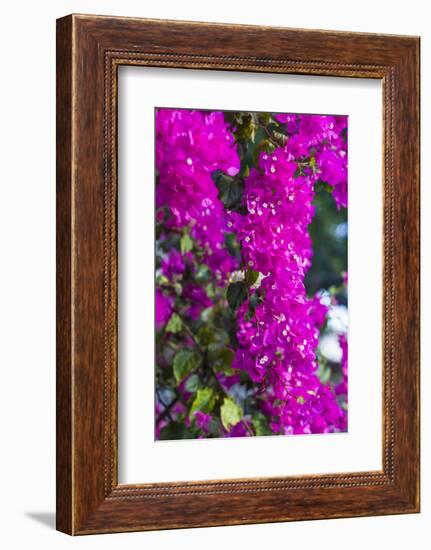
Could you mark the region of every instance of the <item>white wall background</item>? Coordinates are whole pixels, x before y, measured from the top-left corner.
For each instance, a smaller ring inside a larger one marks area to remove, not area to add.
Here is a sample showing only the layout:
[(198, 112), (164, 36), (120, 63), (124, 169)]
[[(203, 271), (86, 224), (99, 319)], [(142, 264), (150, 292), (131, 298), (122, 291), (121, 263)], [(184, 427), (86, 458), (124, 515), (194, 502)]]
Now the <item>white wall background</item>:
[[(293, 2), (282, 0), (264, 3), (259, 0), (219, 0), (212, 2), (197, 0), (142, 2), (135, 0), (63, 0), (36, 2), (14, 0), (3, 5), (0, 29), (2, 60), (0, 115), (1, 187), (0, 209), (1, 239), (0, 299), (1, 369), (0, 420), (1, 431), (0, 540), (3, 548), (42, 548), (46, 549), (79, 548), (189, 548), (260, 548), (265, 545), (295, 548), (354, 549), (383, 544), (393, 550), (414, 547), (421, 549), (431, 521), (430, 425), (431, 401), (426, 390), (430, 385), (431, 339), (426, 337), (431, 329), (430, 287), (426, 284), (431, 278), (431, 217), (427, 215), (431, 206), (430, 166), (425, 152), (431, 150), (431, 113), (429, 101), (431, 94), (431, 35), (426, 1), (365, 0), (349, 3), (344, 0)], [(422, 421), (422, 511), (420, 515), (294, 523), (71, 538), (54, 531), (55, 405), (55, 52), (55, 19), (71, 12), (179, 19), (422, 35), (422, 172), (423, 314), (422, 380), (423, 394)]]

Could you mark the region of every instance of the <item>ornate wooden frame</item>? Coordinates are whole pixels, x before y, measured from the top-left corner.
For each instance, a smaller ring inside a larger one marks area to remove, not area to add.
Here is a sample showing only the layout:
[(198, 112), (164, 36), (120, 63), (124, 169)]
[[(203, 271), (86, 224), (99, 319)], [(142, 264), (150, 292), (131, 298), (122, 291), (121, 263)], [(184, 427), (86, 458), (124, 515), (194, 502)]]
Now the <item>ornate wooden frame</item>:
[[(297, 520), (419, 512), (419, 38), (414, 37), (123, 18), (73, 15), (57, 20), (57, 529), (70, 534), (80, 534)], [(117, 477), (117, 307), (116, 198), (117, 194), (116, 147), (117, 66), (126, 65), (340, 76), (381, 79), (383, 83), (384, 123), (384, 158), (383, 375), (383, 470), (371, 472), (198, 482), (119, 485)]]

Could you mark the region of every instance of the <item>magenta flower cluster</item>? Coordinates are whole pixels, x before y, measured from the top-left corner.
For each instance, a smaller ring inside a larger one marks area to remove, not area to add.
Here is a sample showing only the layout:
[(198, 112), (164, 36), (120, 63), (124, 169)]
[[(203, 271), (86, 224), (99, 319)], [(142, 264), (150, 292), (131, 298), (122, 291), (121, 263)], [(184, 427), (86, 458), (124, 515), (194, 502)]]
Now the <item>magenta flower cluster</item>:
[[(227, 228), (222, 203), (218, 198), (218, 191), (211, 177), (215, 169), (234, 175), (238, 173), (240, 164), (232, 134), (228, 129), (221, 112), (207, 112), (172, 109), (158, 109), (156, 117), (156, 168), (158, 172), (159, 180), (156, 191), (157, 222), (164, 222), (166, 228), (173, 230), (190, 229), (190, 234), (204, 251), (204, 259), (214, 272), (221, 284), (226, 283), (226, 275), (237, 267), (237, 262), (229, 255), (224, 247), (224, 232)], [(169, 278), (183, 273), (188, 262), (192, 266), (193, 258), (189, 255), (182, 255), (174, 247), (169, 252), (163, 263), (163, 273)], [(198, 317), (201, 311), (211, 303), (200, 287), (189, 284), (184, 290), (184, 296), (195, 302), (189, 309), (188, 313), (193, 320)], [(166, 323), (172, 311), (172, 299), (158, 290), (156, 294), (156, 326), (159, 327)]]
[(347, 116), (312, 115), (280, 114), (275, 116), (278, 121), (286, 125), (287, 132), (290, 136), (287, 148), (289, 158), (293, 160), (308, 156), (312, 154), (316, 163), (316, 175), (333, 188), (333, 196), (338, 207), (347, 208)]
[[(295, 177), (299, 163), (287, 142), (287, 146), (261, 155), (258, 168), (253, 169), (245, 184), (246, 217), (237, 220), (236, 228), (246, 268), (260, 272), (263, 276), (259, 289), (251, 289), (252, 294), (258, 292), (262, 299), (250, 316), (250, 301), (245, 302), (240, 310), (238, 338), (240, 345), (235, 358), (235, 368), (246, 370), (252, 379), (263, 388), (262, 409), (272, 419), (271, 428), (276, 433), (318, 433), (346, 429), (346, 416), (329, 387), (322, 384), (316, 374), (318, 368), (315, 351), (318, 344), (319, 330), (326, 317), (326, 308), (317, 296), (312, 299), (307, 299), (304, 277), (311, 264), (312, 245), (308, 230), (314, 211), (312, 203), (317, 173), (309, 169), (305, 175)], [(305, 126), (304, 137), (299, 131), (295, 136), (294, 147), (309, 155), (309, 148), (320, 145), (315, 136), (326, 139), (327, 117), (320, 117), (320, 125), (313, 116), (313, 121)]]
[[(319, 380), (316, 354), (320, 330), (327, 317), (327, 307), (319, 296), (307, 297), (304, 278), (312, 263), (313, 251), (308, 228), (314, 216), (313, 200), (319, 179), (329, 185), (338, 208), (347, 208), (347, 156), (346, 117), (286, 114), (274, 115), (287, 137), (287, 143), (269, 152), (261, 152), (256, 166), (244, 180), (242, 204), (245, 213), (232, 212), (225, 209), (212, 175), (217, 169), (232, 177), (239, 173), (240, 161), (232, 128), (226, 123), (222, 112), (206, 112), (171, 109), (159, 109), (156, 118), (156, 164), (158, 179), (156, 196), (157, 218), (170, 231), (181, 233), (185, 227), (202, 252), (204, 261), (215, 275), (218, 285), (225, 287), (235, 271), (260, 273), (257, 281), (247, 289), (248, 296), (236, 312), (237, 344), (232, 368), (247, 372), (255, 387), (255, 395), (261, 411), (268, 419), (272, 433), (291, 434), (321, 433), (346, 430), (347, 416), (337, 401), (337, 395), (347, 394), (347, 338), (340, 335), (340, 344), (343, 352), (342, 381), (333, 389)], [(162, 272), (170, 280), (193, 265), (192, 254), (172, 248), (163, 259)], [(182, 291), (183, 298), (192, 304), (187, 311), (189, 319), (198, 320), (203, 309), (211, 306), (212, 301), (199, 285), (188, 284)], [(156, 325), (158, 329), (166, 325), (173, 311), (173, 297), (156, 289)], [(224, 234), (229, 231), (235, 233), (241, 252), (241, 262), (227, 251)], [(250, 434), (250, 421), (246, 418), (230, 428), (226, 435), (241, 436)], [(195, 423), (205, 434), (209, 429), (211, 415), (197, 410)], [(229, 380), (218, 375), (218, 382), (229, 387)]]
[(207, 263), (222, 280), (223, 275), (235, 269), (236, 265), (232, 258), (223, 247), (224, 241), (224, 231), (227, 231), (226, 220), (223, 210), (223, 204), (218, 197), (218, 191), (211, 176), (217, 169), (234, 177), (239, 171), (240, 163), (233, 136), (225, 123), (222, 112), (207, 112), (172, 109), (158, 109), (156, 119), (156, 165), (159, 175), (156, 197), (156, 204), (158, 220), (162, 221), (166, 215), (165, 223), (167, 227), (179, 229), (187, 226), (191, 227), (191, 235), (205, 251)]

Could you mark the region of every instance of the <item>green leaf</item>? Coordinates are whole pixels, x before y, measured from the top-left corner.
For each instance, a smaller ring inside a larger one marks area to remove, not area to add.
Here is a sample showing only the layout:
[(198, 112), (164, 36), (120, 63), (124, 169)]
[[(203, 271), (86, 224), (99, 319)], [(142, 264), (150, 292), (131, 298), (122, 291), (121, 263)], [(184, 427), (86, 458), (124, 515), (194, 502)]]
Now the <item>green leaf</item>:
[(321, 374), (319, 377), (322, 384), (324, 384), (329, 381), (329, 380), (331, 376), (332, 372), (330, 368), (326, 368), (324, 369), (323, 369)]
[(232, 177), (221, 172), (219, 172), (214, 175), (215, 182), (217, 187), (219, 191), (219, 198), (227, 209), (232, 209), (240, 206), (242, 195), (242, 188), (239, 182), (236, 178)]
[(256, 308), (258, 304), (262, 302), (262, 298), (257, 295), (257, 293), (255, 293), (250, 296), (250, 308), (254, 309)]
[(200, 380), (198, 375), (197, 374), (193, 374), (191, 375), (190, 375), (185, 384), (185, 388), (187, 392), (194, 393), (199, 389), (200, 384)]
[(256, 135), (258, 127), (257, 127), (255, 123), (251, 123), (248, 128), (247, 132), (247, 136), (250, 141), (254, 143), (256, 139)]
[(256, 123), (256, 119), (252, 113), (244, 112), (236, 116), (234, 122), (235, 127), (236, 125), (235, 136), (237, 141), (250, 141), (254, 142), (256, 135), (257, 127)]
[(234, 282), (236, 283), (231, 283), (227, 289), (226, 297), (230, 307), (233, 312), (247, 299), (247, 288), (245, 282)]
[(173, 285), (175, 291), (178, 296), (180, 296), (182, 293), (182, 285), (178, 282), (174, 282)]
[(259, 272), (248, 268), (245, 274), (245, 281), (248, 287), (249, 287), (253, 286), (256, 282), (259, 276)]
[(169, 283), (169, 281), (167, 277), (161, 274), (160, 273), (157, 277), (156, 282), (157, 286), (160, 286), (165, 285)]
[(215, 329), (213, 332), (213, 337), (211, 343), (207, 346), (208, 354), (208, 358), (212, 361), (216, 361), (220, 359), (227, 348), (229, 344), (230, 340), (228, 333), (222, 329)]
[(221, 419), (222, 423), (226, 430), (229, 430), (231, 426), (234, 426), (240, 422), (243, 416), (243, 412), (241, 408), (232, 398), (226, 397), (221, 408)]
[(208, 426), (209, 430), (209, 434), (218, 437), (220, 436), (221, 425), (220, 421), (217, 417), (213, 416), (212, 417)]
[(160, 439), (165, 440), (182, 439), (184, 431), (184, 426), (179, 423), (174, 422), (170, 422), (167, 426), (163, 427), (160, 432)]
[(182, 328), (182, 321), (178, 314), (174, 313), (173, 313), (168, 322), (166, 326), (166, 331), (175, 334), (179, 332)]
[(220, 328), (215, 328), (217, 329), (213, 329), (213, 341), (224, 345), (228, 345), (229, 343), (229, 335), (224, 329)]
[(174, 358), (173, 365), (173, 370), (175, 378), (178, 383), (182, 381), (186, 376), (199, 367), (201, 362), (201, 358), (199, 354), (195, 351), (185, 349), (178, 351)]
[(262, 112), (258, 114), (258, 122), (264, 125), (266, 125), (274, 121), (273, 120), (271, 113), (267, 112)]
[(214, 406), (216, 398), (212, 389), (208, 387), (203, 387), (205, 388), (198, 389), (197, 393), (190, 410), (190, 418), (193, 418), (194, 413), (197, 411), (201, 411), (206, 413), (210, 413)]
[(254, 429), (257, 436), (271, 435), (272, 433), (269, 427), (267, 417), (263, 414), (259, 412), (252, 415), (252, 425)]
[(202, 326), (198, 331), (196, 336), (200, 344), (205, 347), (209, 345), (213, 341), (214, 335), (212, 329), (211, 331), (209, 327), (206, 326)]
[(280, 132), (276, 131), (273, 132), (273, 137), (276, 142), (281, 146), (284, 147), (282, 146), (286, 145), (287, 141), (288, 140), (286, 135)]
[(166, 440), (189, 439), (195, 439), (197, 434), (183, 423), (175, 422), (170, 422), (168, 425), (161, 429), (160, 434), (160, 440)]
[(240, 259), (239, 249), (239, 245), (237, 240), (236, 237), (236, 233), (225, 233), (224, 238), (226, 247), (231, 256), (235, 257), (239, 259)]
[(198, 330), (196, 337), (201, 346), (208, 347), (210, 352), (224, 348), (229, 344), (229, 335), (224, 329), (204, 326)]
[(209, 298), (214, 298), (216, 294), (216, 292), (214, 284), (211, 283), (207, 285), (205, 289), (206, 293)]
[(202, 283), (206, 283), (210, 281), (211, 277), (211, 272), (208, 266), (204, 264), (200, 264), (202, 265), (199, 265), (195, 274), (195, 278), (197, 282)]
[(235, 354), (233, 350), (229, 348), (224, 348), (219, 352), (217, 357), (213, 364), (214, 368), (217, 372), (221, 372), (226, 375), (231, 375), (235, 372), (232, 369), (232, 365)]
[(207, 308), (206, 308), (201, 311), (201, 313), (200, 317), (203, 322), (207, 323), (211, 322), (211, 317), (213, 314), (213, 307), (211, 306)]
[(184, 254), (192, 250), (193, 246), (193, 241), (190, 236), (186, 233), (181, 237), (180, 244), (180, 249), (182, 254)]

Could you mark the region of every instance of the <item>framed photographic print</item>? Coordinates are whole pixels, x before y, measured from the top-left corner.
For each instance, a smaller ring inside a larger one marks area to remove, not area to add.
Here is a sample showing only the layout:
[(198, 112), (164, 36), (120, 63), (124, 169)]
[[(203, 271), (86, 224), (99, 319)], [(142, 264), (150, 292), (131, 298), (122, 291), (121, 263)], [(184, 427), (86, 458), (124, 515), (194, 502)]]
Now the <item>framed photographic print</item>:
[(73, 15), (57, 20), (57, 528), (68, 535), (419, 512), (419, 39), (414, 37), (108, 17)]

